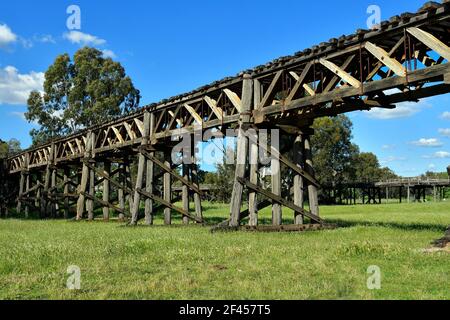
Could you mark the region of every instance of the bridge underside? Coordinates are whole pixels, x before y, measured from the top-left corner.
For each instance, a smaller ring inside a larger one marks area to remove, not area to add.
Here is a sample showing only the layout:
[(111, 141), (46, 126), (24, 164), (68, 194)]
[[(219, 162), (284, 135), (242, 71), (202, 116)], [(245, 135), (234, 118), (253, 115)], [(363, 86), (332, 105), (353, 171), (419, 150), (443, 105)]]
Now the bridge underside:
[[(164, 222), (170, 225), (173, 213), (179, 214), (184, 222), (204, 223), (203, 218), (194, 143), (183, 150), (183, 158), (192, 160), (177, 167), (171, 156), (175, 143), (173, 137), (203, 135), (211, 129), (224, 132), (228, 129), (237, 129), (237, 163), (229, 219), (223, 225), (237, 227), (246, 219), (249, 226), (259, 225), (258, 210), (272, 205), (272, 225), (278, 226), (283, 224), (282, 207), (290, 208), (294, 213), (294, 224), (301, 225), (307, 221), (313, 224), (323, 224), (319, 211), (317, 194), (319, 185), (315, 179), (310, 139), (313, 132), (310, 128), (315, 118), (360, 110), (370, 110), (374, 108), (394, 108), (397, 103), (448, 93), (450, 89), (450, 4), (428, 4), (417, 13), (395, 16), (375, 30), (359, 30), (353, 35), (332, 39), (317, 46), (244, 72), (235, 77), (227, 78), (189, 93), (145, 107), (138, 112), (22, 152), (7, 159), (2, 163), (0, 199), (1, 213), (15, 205), (18, 214), (28, 215), (30, 211), (39, 212), (42, 217), (72, 217), (93, 219), (96, 206), (103, 208), (103, 219), (108, 220), (111, 212), (135, 225), (142, 216), (147, 224), (152, 224), (156, 210), (160, 206), (164, 211)], [(279, 148), (267, 147), (258, 134), (262, 129), (279, 129), (282, 140), (290, 142)], [(257, 154), (262, 149), (271, 156), (270, 163), (261, 163)], [(264, 182), (261, 176), (261, 167), (270, 168), (270, 181)], [(181, 199), (174, 198), (172, 190), (176, 186), (182, 186)], [(141, 202), (145, 203), (141, 214)]]

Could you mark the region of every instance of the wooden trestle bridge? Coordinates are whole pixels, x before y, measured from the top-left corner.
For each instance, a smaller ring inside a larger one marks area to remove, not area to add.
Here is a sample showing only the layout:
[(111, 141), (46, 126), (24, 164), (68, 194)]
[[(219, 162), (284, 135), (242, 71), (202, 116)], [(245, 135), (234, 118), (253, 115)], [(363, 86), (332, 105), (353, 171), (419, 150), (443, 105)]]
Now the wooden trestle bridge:
[[(359, 30), (354, 34), (333, 39), (291, 56), (283, 57), (266, 64), (200, 88), (191, 92), (141, 108), (138, 112), (22, 152), (2, 161), (0, 201), (2, 214), (15, 205), (19, 214), (28, 215), (31, 211), (40, 213), (42, 217), (71, 217), (72, 209), (77, 219), (93, 219), (95, 206), (103, 208), (103, 219), (108, 220), (112, 210), (121, 218), (128, 217), (132, 225), (138, 223), (141, 200), (145, 202), (145, 224), (152, 224), (156, 207), (164, 207), (164, 223), (171, 224), (172, 212), (181, 215), (185, 224), (191, 221), (203, 223), (200, 193), (196, 165), (182, 165), (182, 174), (178, 173), (170, 156), (175, 143), (171, 137), (182, 130), (192, 136), (213, 128), (223, 131), (230, 128), (238, 128), (236, 172), (230, 210), (230, 218), (225, 224), (237, 228), (247, 215), (249, 227), (258, 225), (258, 210), (265, 206), (272, 206), (272, 222), (275, 227), (282, 224), (282, 206), (295, 211), (295, 224), (324, 224), (319, 214), (317, 190), (319, 186), (314, 177), (310, 138), (313, 132), (310, 127), (315, 118), (374, 108), (394, 108), (397, 103), (448, 93), (450, 86), (450, 3), (428, 3), (416, 13), (406, 13), (382, 22), (377, 30)], [(257, 160), (259, 141), (244, 134), (247, 128), (260, 129), (280, 129), (282, 137), (291, 139), (292, 156), (288, 158), (288, 150), (266, 150), (273, 155), (272, 162), (271, 190), (259, 185)], [(282, 189), (280, 167), (285, 167), (293, 176), (293, 194)], [(174, 180), (182, 184), (181, 206), (176, 206), (171, 190)], [(133, 177), (129, 164), (138, 157), (138, 169)], [(183, 157), (195, 160), (195, 152), (184, 152)], [(248, 210), (242, 211), (244, 201), (248, 203)], [(189, 202), (193, 200), (195, 210), (190, 210)]]

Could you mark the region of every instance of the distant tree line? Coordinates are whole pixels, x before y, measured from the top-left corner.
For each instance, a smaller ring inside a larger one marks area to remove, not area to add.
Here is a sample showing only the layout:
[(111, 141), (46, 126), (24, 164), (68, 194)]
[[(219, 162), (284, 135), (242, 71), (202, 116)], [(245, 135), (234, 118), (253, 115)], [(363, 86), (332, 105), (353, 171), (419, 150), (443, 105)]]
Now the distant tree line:
[(21, 151), (21, 146), (20, 142), (16, 139), (13, 138), (8, 141), (4, 141), (0, 139), (0, 159), (5, 158)]

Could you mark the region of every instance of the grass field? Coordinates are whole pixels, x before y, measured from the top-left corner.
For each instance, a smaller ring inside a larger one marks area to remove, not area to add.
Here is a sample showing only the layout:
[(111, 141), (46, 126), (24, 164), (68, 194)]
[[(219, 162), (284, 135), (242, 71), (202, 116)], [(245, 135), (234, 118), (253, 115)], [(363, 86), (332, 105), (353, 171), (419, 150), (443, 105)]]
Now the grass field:
[[(450, 254), (443, 252), (425, 253), (423, 249), (429, 247), (432, 240), (442, 237), (446, 226), (450, 225), (450, 203), (424, 203), (357, 206), (321, 207), (321, 214), (329, 221), (338, 223), (343, 227), (335, 230), (303, 233), (210, 233), (208, 228), (192, 225), (188, 227), (166, 227), (162, 226), (129, 228), (118, 223), (21, 220), (0, 220), (0, 299), (450, 299)], [(67, 269), (70, 264), (81, 267), (81, 291), (66, 290)], [(368, 290), (366, 283), (368, 277), (367, 268), (372, 265), (379, 266), (382, 274), (380, 290)], [(222, 205), (205, 204), (205, 216), (213, 223), (227, 216), (227, 207)], [(261, 216), (270, 219), (270, 210), (264, 210)], [(285, 217), (291, 217), (291, 212), (285, 211)]]

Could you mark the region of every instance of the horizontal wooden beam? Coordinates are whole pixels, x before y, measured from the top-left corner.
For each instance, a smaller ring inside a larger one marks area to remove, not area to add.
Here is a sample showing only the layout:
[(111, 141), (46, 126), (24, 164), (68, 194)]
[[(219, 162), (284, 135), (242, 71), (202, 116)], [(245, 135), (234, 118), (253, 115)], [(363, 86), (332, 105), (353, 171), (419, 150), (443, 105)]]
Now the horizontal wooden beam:
[(322, 224), (323, 220), (319, 217), (309, 212), (278, 195), (264, 189), (254, 184), (243, 178), (237, 177), (237, 179), (241, 184), (246, 185), (250, 189), (261, 194), (279, 204), (302, 214), (309, 218), (313, 221), (317, 223)]

